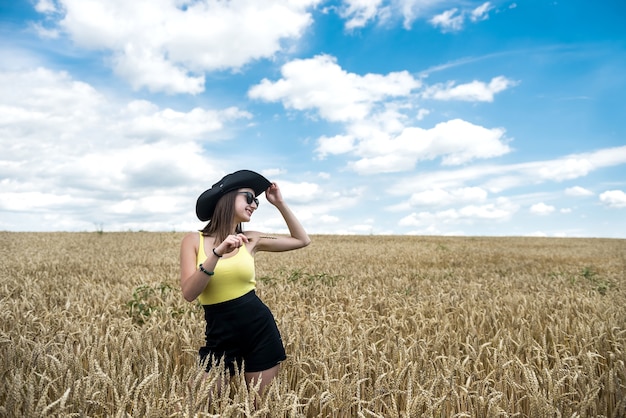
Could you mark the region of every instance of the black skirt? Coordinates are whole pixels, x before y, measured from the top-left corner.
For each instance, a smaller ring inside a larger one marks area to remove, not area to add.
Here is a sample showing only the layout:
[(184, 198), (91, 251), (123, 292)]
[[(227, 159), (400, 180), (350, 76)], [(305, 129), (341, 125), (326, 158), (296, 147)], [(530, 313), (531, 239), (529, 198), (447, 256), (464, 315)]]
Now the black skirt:
[(270, 369), (286, 359), (286, 355), (282, 340), (274, 318), (268, 307), (261, 301), (253, 290), (246, 294), (233, 300), (211, 305), (203, 305), (205, 313), (206, 327), (206, 345), (199, 350), (200, 361), (205, 367), (207, 371), (223, 361), (225, 369), (232, 375), (237, 371), (258, 372)]

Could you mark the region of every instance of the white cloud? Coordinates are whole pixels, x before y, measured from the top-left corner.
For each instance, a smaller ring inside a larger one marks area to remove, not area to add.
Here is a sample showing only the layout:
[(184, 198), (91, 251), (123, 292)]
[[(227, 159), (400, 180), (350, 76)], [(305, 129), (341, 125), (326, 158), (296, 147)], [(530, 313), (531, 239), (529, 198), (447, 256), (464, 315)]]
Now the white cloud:
[(478, 206), (479, 205), (471, 205), (464, 207), (459, 210), (460, 215), (465, 218), (475, 218), (499, 221), (509, 219), (514, 210), (513, 206), (508, 204), (508, 201), (506, 207), (496, 204), (490, 204)]
[(346, 122), (365, 119), (370, 114), (377, 103), (389, 98), (409, 96), (413, 90), (420, 86), (421, 82), (412, 77), (407, 71), (393, 72), (386, 75), (372, 74), (361, 75), (347, 72), (338, 65), (335, 58), (327, 55), (319, 55), (310, 59), (298, 59), (283, 65), (281, 70), (282, 78), (275, 82), (265, 79), (259, 84), (251, 88), (248, 94), (250, 98), (273, 102), (281, 101), (286, 108), (304, 111), (314, 110), (327, 121)]
[(192, 74), (184, 67), (176, 64), (162, 54), (148, 48), (138, 49), (129, 44), (122, 53), (117, 53), (113, 59), (115, 72), (120, 76), (128, 81), (135, 90), (145, 87), (152, 92), (162, 91), (170, 94), (181, 93), (197, 94), (203, 92), (205, 79), (203, 75), (197, 76)]
[(466, 187), (448, 191), (441, 189), (432, 189), (412, 194), (409, 201), (412, 206), (419, 205), (445, 205), (456, 204), (466, 202), (481, 202), (487, 199), (488, 193), (484, 189), (477, 187)]
[(318, 218), (319, 222), (320, 222), (324, 224), (334, 224), (338, 223), (340, 219), (338, 217), (330, 215), (323, 215)]
[(350, 227), (351, 234), (352, 233), (362, 234), (365, 233), (373, 233), (374, 227), (373, 225), (369, 224), (355, 224)]
[(343, 135), (337, 135), (333, 137), (327, 137), (323, 136), (318, 139), (318, 145), (316, 152), (320, 158), (325, 158), (329, 153), (334, 155), (348, 153), (354, 149), (355, 138), (351, 136)]
[(272, 1), (234, 0), (224, 2), (204, 0), (193, 1), (167, 0), (156, 1), (150, 0), (119, 1), (91, 0), (58, 0), (58, 7), (50, 1), (43, 0), (36, 4), (37, 10), (56, 23), (58, 30), (68, 35), (78, 46), (88, 49), (110, 51), (115, 72), (126, 79), (133, 87), (173, 93), (197, 93), (203, 91), (204, 78), (202, 73), (208, 71), (239, 68), (254, 60), (273, 57), (282, 47), (281, 42), (298, 39), (312, 22), (308, 9), (315, 6), (320, 0), (284, 1), (276, 0)]
[(405, 128), (398, 137), (364, 139), (358, 145), (354, 152), (361, 158), (349, 165), (358, 173), (397, 172), (413, 168), (418, 161), (425, 160), (430, 160), (441, 157), (443, 165), (460, 165), (475, 159), (490, 158), (508, 153), (510, 149), (504, 136), (504, 129), (489, 129), (458, 119), (440, 123), (430, 129), (411, 127)]
[(218, 131), (224, 127), (224, 122), (240, 119), (247, 119), (252, 118), (250, 114), (233, 107), (224, 109), (219, 111), (202, 109), (197, 107), (187, 112), (176, 111), (170, 108), (160, 109), (152, 103), (143, 100), (130, 102), (123, 111), (127, 116), (127, 120), (120, 123), (124, 131), (135, 136), (139, 136), (144, 138), (157, 139), (170, 138), (179, 141), (183, 139), (190, 140), (206, 138), (208, 133)]
[(434, 27), (439, 27), (444, 32), (454, 32), (462, 30), (464, 27), (466, 19), (468, 19), (472, 22), (477, 22), (485, 20), (489, 17), (488, 12), (493, 8), (490, 2), (486, 2), (481, 5), (471, 10), (460, 10), (457, 8), (453, 8), (445, 11), (432, 17), (429, 21)]
[[(458, 119), (440, 123), (430, 129), (407, 126), (416, 116), (411, 103), (419, 94), (413, 92), (421, 86), (421, 82), (406, 72), (390, 73), (386, 75), (372, 74), (360, 75), (347, 72), (340, 67), (334, 58), (327, 55), (321, 55), (310, 59), (301, 59), (292, 61), (282, 66), (282, 78), (277, 81), (264, 80), (250, 89), (248, 94), (251, 98), (274, 102), (280, 100), (285, 108), (303, 111), (314, 111), (327, 121), (345, 123), (346, 133), (330, 137), (323, 136), (319, 138), (316, 153), (322, 159), (329, 155), (343, 154), (356, 156), (357, 160), (349, 162), (349, 167), (360, 173), (398, 172), (413, 168), (418, 161), (442, 158), (443, 165), (460, 165), (479, 158), (490, 158), (503, 155), (510, 151), (502, 128), (489, 129)], [(463, 88), (447, 96), (468, 98), (471, 94), (477, 100), (493, 100), (493, 94), (509, 86), (511, 82), (501, 77), (493, 79), (488, 85), (483, 83), (479, 94)]]
[(40, 13), (53, 13), (57, 12), (57, 9), (55, 4), (53, 0), (38, 0), (36, 4), (35, 5), (35, 10)]
[(430, 19), (430, 23), (434, 26), (439, 27), (445, 32), (452, 31), (460, 31), (463, 27), (465, 16), (456, 8), (454, 8), (437, 15)]
[[(446, 170), (422, 172), (416, 175), (403, 177), (386, 190), (393, 195), (406, 195), (407, 189), (416, 192), (436, 188), (447, 189), (465, 187), (467, 183), (476, 184), (492, 193), (500, 192), (518, 187), (539, 184), (549, 181), (556, 182), (585, 176), (595, 170), (603, 168), (626, 164), (626, 146), (603, 149), (587, 153), (564, 156), (553, 160), (537, 161), (506, 165), (475, 165), (454, 170)], [(569, 161), (582, 161), (580, 170), (572, 170)]]
[[(55, 225), (69, 225), (75, 220), (74, 225), (90, 225), (96, 218), (108, 224), (114, 222), (113, 215), (130, 211), (149, 215), (167, 209), (172, 215), (189, 212), (189, 185), (201, 184), (222, 174), (216, 171), (200, 145), (204, 142), (217, 140), (229, 123), (251, 117), (248, 113), (232, 108), (217, 110), (197, 108), (187, 111), (162, 108), (148, 101), (119, 102), (113, 97), (105, 96), (88, 84), (75, 80), (66, 73), (39, 68), (31, 71), (0, 72), (0, 178), (4, 179), (0, 193), (0, 207), (11, 213), (24, 210), (29, 214), (44, 206), (56, 211)], [(154, 195), (158, 189), (167, 194), (167, 198)], [(147, 218), (136, 223), (152, 222)], [(207, 167), (201, 171), (190, 167)]]
[(626, 208), (626, 193), (621, 190), (610, 190), (600, 194), (599, 197), (601, 202), (609, 207), (614, 208)]
[(523, 163), (510, 166), (508, 170), (517, 172), (515, 185), (519, 185), (530, 182), (540, 183), (546, 181), (554, 181), (558, 182), (583, 177), (598, 169), (626, 163), (626, 146), (603, 149), (591, 152), (566, 156), (552, 160)]
[(568, 188), (565, 190), (565, 194), (569, 196), (591, 196), (595, 193), (587, 189), (583, 188), (579, 186), (575, 186), (573, 187)]
[(24, 192), (16, 191), (14, 192), (0, 193), (2, 197), (0, 200), (0, 208), (9, 211), (25, 211), (36, 212), (42, 209), (53, 209), (67, 204), (76, 203), (76, 200), (67, 194), (58, 194), (36, 191), (32, 191)]
[(493, 102), (494, 95), (518, 84), (518, 83), (503, 76), (493, 78), (489, 83), (487, 83), (475, 80), (469, 83), (457, 85), (453, 82), (442, 84), (438, 84), (427, 88), (423, 93), (423, 97), (439, 100), (451, 100), (472, 101)]
[(593, 163), (589, 159), (583, 158), (566, 158), (559, 160), (561, 161), (546, 164), (538, 169), (538, 173), (539, 177), (547, 179), (553, 179), (558, 181), (577, 178), (586, 175), (593, 170)]
[(271, 181), (273, 181), (271, 179), (287, 173), (287, 170), (280, 168), (271, 168), (273, 169), (268, 169), (262, 170), (261, 174), (263, 175)]
[(417, 120), (421, 121), (422, 120), (428, 115), (430, 114), (430, 110), (426, 109), (420, 109), (418, 112), (417, 116)]
[(171, 196), (143, 196), (135, 199), (127, 199), (113, 203), (109, 209), (111, 213), (116, 214), (130, 215), (135, 213), (150, 214), (168, 214), (176, 204), (176, 199)]
[(381, 0), (343, 0), (338, 7), (338, 13), (341, 18), (346, 19), (345, 28), (349, 30), (363, 27), (373, 21), (378, 21), (381, 25), (400, 17), (403, 21), (403, 25), (407, 30), (411, 28), (412, 23), (419, 18), (427, 18), (432, 15), (435, 11), (447, 6), (450, 2), (449, 0), (393, 0), (389, 1)]
[(474, 9), (470, 12), (470, 19), (474, 22), (488, 19), (488, 13), (492, 8), (492, 6), (490, 2), (486, 2)]
[(342, 5), (339, 10), (339, 14), (342, 18), (347, 19), (345, 26), (347, 29), (351, 29), (363, 27), (370, 21), (376, 18), (380, 12), (380, 8), (384, 1), (381, 0), (344, 0)]
[(278, 180), (277, 182), (279, 185), (284, 196), (289, 196), (290, 200), (296, 203), (306, 203), (318, 199), (318, 193), (320, 192), (320, 188), (318, 184), (308, 182), (296, 183), (284, 180)]
[(489, 203), (482, 205), (470, 205), (455, 209), (451, 209), (435, 212), (425, 212), (413, 213), (403, 218), (399, 221), (399, 225), (405, 227), (423, 227), (447, 224), (472, 223), (479, 221), (497, 221), (499, 222), (507, 220), (518, 210), (518, 206), (506, 198), (498, 198), (493, 203)]
[(552, 213), (557, 209), (553, 206), (549, 205), (547, 205), (541, 201), (540, 203), (532, 205), (530, 209), (530, 212), (537, 215), (547, 215)]

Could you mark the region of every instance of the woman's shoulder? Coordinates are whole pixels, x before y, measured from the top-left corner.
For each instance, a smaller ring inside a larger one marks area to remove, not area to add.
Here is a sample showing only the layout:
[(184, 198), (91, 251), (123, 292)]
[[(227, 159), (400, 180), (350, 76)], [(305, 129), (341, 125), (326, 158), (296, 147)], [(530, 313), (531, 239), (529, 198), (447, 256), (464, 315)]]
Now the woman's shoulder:
[(199, 237), (202, 233), (199, 231), (190, 231), (186, 233), (185, 234), (183, 238), (184, 240), (193, 238), (198, 239)]
[(200, 234), (198, 231), (192, 231), (194, 232), (189, 232), (185, 234), (182, 240), (182, 245), (185, 246), (189, 245), (197, 248), (198, 247)]

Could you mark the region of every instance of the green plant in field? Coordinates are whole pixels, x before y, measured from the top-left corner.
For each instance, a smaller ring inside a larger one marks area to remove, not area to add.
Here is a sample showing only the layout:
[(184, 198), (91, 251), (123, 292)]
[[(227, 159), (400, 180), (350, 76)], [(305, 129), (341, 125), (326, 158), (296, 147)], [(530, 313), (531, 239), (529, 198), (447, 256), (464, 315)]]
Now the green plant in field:
[(321, 284), (329, 286), (333, 286), (339, 281), (340, 277), (338, 276), (334, 276), (324, 273), (313, 274), (305, 272), (301, 269), (299, 269), (291, 272), (287, 280), (290, 282), (296, 282), (301, 283), (307, 285), (317, 284)]
[(97, 223), (95, 224), (96, 228), (96, 231), (95, 231), (98, 235), (102, 235), (104, 232), (104, 230), (103, 223)]
[[(287, 275), (286, 280), (290, 283), (302, 284), (307, 286), (315, 284), (322, 284), (328, 286), (333, 286), (337, 284), (342, 277), (343, 276), (335, 276), (325, 273), (321, 273), (313, 274), (306, 272), (302, 269), (297, 269), (288, 273), (285, 271), (280, 272)], [(257, 277), (257, 281), (267, 284), (275, 284), (277, 281), (276, 277), (266, 276)]]
[(263, 283), (266, 284), (270, 284), (275, 281), (275, 279), (274, 277), (266, 276), (261, 276), (256, 278), (257, 282)]
[(581, 276), (594, 286), (594, 289), (599, 293), (603, 295), (610, 289), (611, 283), (606, 279), (600, 277), (593, 267), (589, 266), (585, 266), (581, 272)]
[(592, 267), (588, 266), (587, 266), (585, 267), (584, 267), (581, 273), (582, 276), (588, 280), (592, 281), (597, 274)]
[(166, 283), (161, 283), (151, 286), (147, 284), (142, 284), (134, 289), (132, 299), (127, 302), (128, 312), (133, 321), (141, 325), (145, 323), (150, 316), (164, 305), (162, 298), (171, 292), (173, 288), (172, 286)]

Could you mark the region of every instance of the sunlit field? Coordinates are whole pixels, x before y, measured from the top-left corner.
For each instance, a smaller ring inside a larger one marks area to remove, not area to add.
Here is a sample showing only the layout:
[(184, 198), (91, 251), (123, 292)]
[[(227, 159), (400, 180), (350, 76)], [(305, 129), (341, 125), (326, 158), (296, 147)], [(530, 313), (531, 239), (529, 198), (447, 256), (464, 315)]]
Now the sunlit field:
[(288, 355), (280, 374), (261, 401), (253, 402), (257, 394), (237, 377), (219, 397), (209, 397), (210, 384), (218, 378), (217, 369), (205, 377), (197, 364), (197, 348), (204, 342), (203, 308), (183, 300), (178, 284), (178, 252), (183, 233), (16, 233), (0, 232), (0, 416), (153, 417), (180, 416), (227, 417), (626, 417), (626, 240), (590, 239), (338, 236), (313, 236), (311, 246), (295, 252), (257, 255), (258, 294), (274, 312)]

